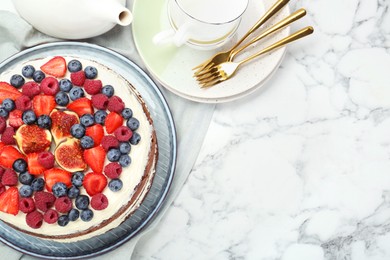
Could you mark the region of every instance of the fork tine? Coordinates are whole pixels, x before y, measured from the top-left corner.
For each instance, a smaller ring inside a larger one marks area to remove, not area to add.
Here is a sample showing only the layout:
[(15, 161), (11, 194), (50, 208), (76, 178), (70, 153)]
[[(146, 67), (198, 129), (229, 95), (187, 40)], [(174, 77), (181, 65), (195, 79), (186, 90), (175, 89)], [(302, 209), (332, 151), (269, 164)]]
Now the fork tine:
[(218, 66), (212, 66), (210, 67), (209, 67), (197, 73), (194, 73), (194, 76), (197, 77), (201, 77), (207, 74), (214, 73), (218, 71)]
[(219, 77), (218, 77), (213, 80), (207, 82), (203, 84), (202, 84), (201, 88), (208, 88), (217, 84), (223, 81), (223, 79)]
[(209, 73), (205, 75), (204, 75), (201, 77), (197, 77), (197, 81), (200, 82), (202, 82), (207, 81), (211, 79), (219, 76), (220, 74), (220, 72), (218, 71), (214, 71), (216, 72)]

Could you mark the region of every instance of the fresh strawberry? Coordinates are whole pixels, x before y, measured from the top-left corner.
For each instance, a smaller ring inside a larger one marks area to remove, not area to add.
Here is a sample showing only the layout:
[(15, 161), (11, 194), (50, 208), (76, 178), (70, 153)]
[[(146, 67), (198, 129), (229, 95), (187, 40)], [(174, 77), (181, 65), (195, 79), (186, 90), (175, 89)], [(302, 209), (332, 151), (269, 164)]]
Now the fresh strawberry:
[(52, 110), (56, 107), (55, 97), (51, 95), (38, 95), (34, 97), (32, 101), (32, 108), (38, 118), (41, 115), (49, 115)]
[(86, 174), (83, 181), (83, 185), (87, 193), (91, 196), (102, 192), (107, 185), (107, 179), (104, 174), (93, 172), (89, 172), (91, 173)]
[(84, 98), (80, 98), (68, 104), (67, 109), (73, 111), (81, 117), (82, 115), (87, 114), (93, 114), (94, 112), (94, 108), (93, 108), (91, 100), (85, 97)]
[(19, 193), (17, 187), (10, 187), (10, 188), (0, 195), (0, 211), (10, 214), (15, 215), (17, 215), (19, 211)]
[(96, 124), (92, 126), (86, 128), (86, 132), (85, 135), (89, 136), (93, 139), (94, 143), (94, 147), (95, 146), (101, 145), (100, 144), (104, 135), (104, 130), (103, 126), (99, 124)]
[(39, 153), (29, 153), (27, 155), (28, 171), (33, 175), (38, 175), (43, 173), (46, 169), (39, 161)]
[(111, 134), (112, 133), (119, 127), (122, 125), (123, 125), (123, 117), (119, 114), (115, 112), (110, 112), (107, 116), (105, 122), (106, 129), (107, 133)]
[(2, 103), (4, 99), (9, 98), (13, 100), (15, 100), (23, 94), (14, 87), (6, 82), (0, 82), (0, 103)]
[(9, 113), (9, 120), (8, 122), (10, 126), (16, 129), (25, 123), (23, 121), (22, 119), (22, 116), (23, 112), (21, 110), (15, 109)]
[(106, 152), (103, 147), (99, 146), (97, 146), (92, 148), (84, 150), (83, 157), (84, 155), (84, 160), (87, 164), (92, 170), (93, 171), (97, 173), (102, 173), (105, 159), (106, 155)]
[(24, 157), (14, 146), (6, 145), (0, 149), (0, 166), (1, 166), (5, 168), (12, 168), (12, 166), (15, 160), (21, 158), (25, 159), (24, 158)]
[(47, 74), (58, 78), (65, 76), (67, 68), (66, 61), (63, 57), (59, 56), (57, 56), (51, 59), (40, 67), (41, 70)]
[(71, 173), (60, 168), (51, 168), (53, 169), (46, 170), (44, 173), (44, 177), (46, 185), (46, 189), (50, 192), (52, 191), (52, 188), (54, 184), (58, 182), (62, 182), (68, 186), (69, 187), (72, 185), (71, 180), (72, 175)]

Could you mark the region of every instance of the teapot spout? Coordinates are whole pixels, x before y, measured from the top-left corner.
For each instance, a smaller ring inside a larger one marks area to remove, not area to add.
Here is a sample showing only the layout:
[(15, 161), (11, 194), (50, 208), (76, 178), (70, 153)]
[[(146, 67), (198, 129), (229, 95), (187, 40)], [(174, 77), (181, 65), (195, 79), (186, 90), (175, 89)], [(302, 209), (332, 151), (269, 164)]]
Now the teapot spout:
[(106, 3), (98, 7), (97, 2), (97, 0), (95, 3), (95, 7), (100, 9), (101, 16), (119, 25), (124, 26), (130, 25), (133, 19), (133, 16), (130, 10), (123, 5), (116, 1), (103, 1)]

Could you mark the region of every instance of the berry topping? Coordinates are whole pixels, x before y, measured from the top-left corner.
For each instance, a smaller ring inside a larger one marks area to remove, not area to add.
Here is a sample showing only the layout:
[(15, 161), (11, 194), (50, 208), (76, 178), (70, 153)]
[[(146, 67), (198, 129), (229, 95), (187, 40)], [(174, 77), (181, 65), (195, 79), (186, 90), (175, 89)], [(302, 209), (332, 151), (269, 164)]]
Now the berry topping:
[(108, 207), (109, 202), (107, 198), (104, 194), (100, 193), (93, 195), (91, 199), (91, 207), (96, 210), (103, 210)]
[(42, 178), (37, 178), (32, 180), (31, 186), (34, 191), (42, 191), (44, 189), (45, 183), (44, 179)]
[(105, 175), (109, 178), (114, 179), (119, 178), (119, 177), (122, 172), (122, 168), (120, 164), (116, 162), (110, 162), (112, 163), (109, 163), (105, 166), (104, 171)]
[(60, 56), (56, 56), (51, 59), (40, 67), (41, 70), (47, 74), (55, 77), (60, 78), (64, 76), (66, 72), (67, 68), (66, 64), (66, 60), (62, 57)]
[(26, 185), (24, 185), (19, 188), (19, 192), (20, 196), (24, 198), (31, 197), (33, 193), (33, 191), (31, 187), (32, 186)]
[(102, 173), (105, 159), (106, 155), (106, 152), (102, 146), (97, 146), (92, 148), (84, 150), (84, 155), (83, 153), (84, 160), (91, 169), (96, 173)]
[(6, 120), (2, 117), (0, 117), (0, 133), (3, 133), (6, 127)]
[(105, 123), (106, 118), (108, 114), (107, 113), (105, 110), (98, 110), (94, 115), (95, 122), (98, 124), (104, 125)]
[(58, 212), (53, 209), (50, 209), (44, 213), (43, 218), (45, 222), (49, 224), (53, 224), (56, 223), (59, 217), (59, 216)]
[(107, 153), (107, 159), (112, 162), (118, 162), (121, 156), (121, 151), (120, 153), (119, 149), (115, 148), (111, 148)]
[(51, 192), (39, 191), (37, 191), (34, 195), (35, 204), (36, 208), (44, 212), (45, 212), (53, 206), (55, 202), (56, 198)]
[(55, 98), (55, 102), (60, 106), (65, 106), (69, 104), (69, 97), (64, 91), (60, 91), (56, 94)]
[(30, 173), (33, 175), (38, 175), (43, 173), (46, 169), (39, 161), (39, 153), (34, 153), (36, 152), (27, 154), (28, 168), (29, 173)]
[(21, 95), (15, 100), (15, 104), (16, 108), (22, 111), (24, 111), (28, 109), (31, 109), (32, 105), (31, 99), (27, 96), (25, 95)]
[(33, 179), (34, 181), (34, 176), (32, 175), (28, 172), (24, 172), (18, 175), (20, 176), (18, 178), (20, 183), (23, 184), (28, 185), (32, 185)]
[(80, 194), (80, 189), (73, 185), (68, 189), (68, 190), (67, 194), (69, 198), (73, 199), (78, 197)]
[(107, 185), (107, 179), (104, 175), (100, 173), (91, 172), (87, 174), (86, 174), (83, 181), (83, 185), (88, 195), (92, 196), (96, 194), (101, 193)]
[(119, 145), (119, 149), (122, 154), (126, 154), (130, 153), (131, 149), (131, 145), (127, 142), (121, 142)]
[(68, 187), (70, 187), (72, 183), (71, 182), (72, 174), (69, 172), (65, 170), (58, 168), (53, 168), (49, 169), (44, 172), (44, 176), (46, 184), (46, 188), (50, 193), (52, 190), (52, 188), (55, 183), (60, 182), (64, 183)]
[(12, 111), (11, 111), (9, 115), (9, 119), (8, 124), (12, 127), (16, 129), (25, 123), (23, 122), (22, 118), (22, 114), (24, 113), (20, 110), (16, 109)]
[(81, 211), (80, 217), (84, 222), (88, 222), (88, 221), (92, 220), (92, 219), (94, 215), (93, 211), (89, 209), (84, 209), (86, 210)]
[(120, 114), (119, 114), (115, 112), (110, 112), (107, 116), (105, 120), (106, 130), (108, 134), (110, 134), (114, 132), (117, 128), (123, 125), (123, 119)]
[(69, 223), (69, 217), (67, 215), (63, 215), (59, 217), (57, 222), (59, 226), (60, 226), (64, 227), (65, 226)]
[(96, 68), (92, 66), (87, 66), (84, 70), (86, 78), (91, 79), (93, 79), (97, 77), (98, 72)]
[(83, 136), (80, 140), (80, 144), (81, 148), (86, 149), (88, 149), (94, 147), (94, 140), (89, 136)]
[(80, 117), (80, 123), (86, 127), (92, 126), (95, 122), (94, 120), (94, 116), (91, 114), (84, 114), (84, 115)]
[(35, 206), (34, 200), (31, 198), (22, 198), (21, 200), (20, 198), (19, 209), (20, 211), (24, 213), (29, 213), (35, 210), (36, 209)]
[(52, 193), (53, 191), (54, 196), (58, 197), (56, 198), (62, 197), (67, 195), (67, 186), (66, 184), (61, 182), (58, 182), (54, 184), (52, 188)]
[(20, 158), (24, 158), (24, 157), (15, 147), (8, 145), (4, 145), (0, 150), (0, 166), (4, 167), (5, 168), (12, 168), (14, 161)]
[(121, 113), (122, 111), (125, 107), (125, 105), (121, 98), (117, 96), (112, 96), (109, 100), (108, 102), (107, 109), (112, 112), (114, 112)]
[(19, 97), (22, 96), (22, 93), (15, 88), (9, 84), (5, 82), (0, 82), (0, 102), (3, 102), (4, 99), (9, 98), (13, 100), (15, 100)]
[(72, 101), (74, 101), (81, 98), (85, 96), (84, 90), (81, 87), (75, 86), (74, 87), (73, 86), (69, 92), (69, 96)]
[(36, 122), (37, 118), (37, 117), (33, 110), (27, 109), (29, 110), (25, 110), (22, 114), (22, 119), (25, 124), (30, 125), (34, 124)]
[(42, 128), (43, 129), (50, 129), (52, 125), (52, 121), (50, 117), (50, 116), (43, 114), (45, 115), (40, 115), (37, 120), (37, 123), (38, 127)]
[(10, 79), (10, 83), (13, 87), (18, 88), (23, 87), (21, 86), (25, 83), (25, 79), (21, 76), (23, 75), (16, 74), (14, 75), (12, 75)]
[(82, 210), (87, 209), (90, 203), (89, 197), (86, 195), (81, 195), (77, 197), (75, 201), (75, 206), (80, 210)]
[(124, 119), (128, 119), (132, 117), (133, 115), (133, 111), (129, 108), (124, 108), (121, 113), (121, 114)]
[(58, 198), (55, 202), (55, 206), (54, 204), (56, 210), (61, 213), (67, 213), (71, 210), (73, 205), (72, 204), (72, 200), (68, 197), (66, 196)]
[(109, 182), (108, 186), (111, 191), (116, 192), (120, 191), (121, 190), (123, 186), (123, 182), (119, 179), (113, 179)]
[(100, 93), (102, 88), (102, 82), (99, 80), (86, 79), (84, 83), (84, 88), (87, 93), (91, 95), (94, 95)]
[(56, 104), (55, 97), (50, 95), (38, 95), (34, 97), (32, 101), (32, 108), (36, 115), (37, 116), (39, 117), (41, 115), (49, 115), (51, 112), (56, 106)]
[(22, 87), (22, 94), (27, 96), (31, 98), (32, 98), (40, 93), (41, 89), (39, 84), (33, 81), (29, 81), (31, 82), (26, 82)]
[(70, 210), (68, 214), (68, 217), (70, 221), (76, 221), (79, 217), (80, 216), (80, 212), (78, 210), (73, 208), (73, 209)]
[(72, 136), (78, 139), (82, 138), (85, 134), (86, 130), (85, 126), (84, 126), (81, 124), (75, 124), (70, 128), (70, 132)]
[(101, 93), (98, 94), (94, 95), (93, 95), (91, 99), (93, 106), (98, 109), (105, 110), (107, 108), (108, 102), (108, 97), (105, 95)]
[(113, 86), (109, 85), (106, 85), (102, 88), (101, 93), (107, 96), (108, 97), (112, 97), (114, 94), (114, 90)]
[(59, 82), (59, 87), (61, 91), (65, 92), (69, 92), (73, 86), (72, 82), (68, 79), (61, 79)]
[(36, 70), (33, 74), (33, 76), (32, 77), (35, 82), (39, 83), (44, 79), (46, 75), (40, 70)]
[(133, 117), (129, 119), (128, 119), (126, 123), (127, 126), (133, 131), (137, 130), (138, 129), (140, 124), (139, 123), (138, 119), (137, 119)]
[(129, 141), (132, 136), (133, 133), (131, 129), (125, 126), (119, 126), (114, 132), (114, 134), (118, 140), (118, 141), (122, 142), (126, 142)]
[(18, 183), (18, 178), (17, 174), (14, 170), (10, 169), (6, 169), (1, 179), (1, 184), (5, 186), (16, 186)]
[(18, 189), (15, 187), (10, 187), (4, 192), (0, 195), (0, 211), (10, 214), (15, 215), (17, 215), (19, 210), (19, 196)]
[(71, 73), (70, 78), (71, 81), (73, 85), (78, 86), (82, 86), (84, 83), (86, 78), (85, 75), (84, 71), (81, 70), (81, 71)]
[(8, 112), (10, 112), (15, 109), (15, 103), (12, 99), (8, 98), (4, 99), (2, 103), (2, 107)]
[(14, 128), (10, 126), (8, 127), (6, 127), (1, 137), (1, 142), (2, 142), (6, 145), (14, 145), (16, 143), (14, 138), (15, 132)]
[(75, 172), (72, 176), (71, 181), (74, 186), (78, 187), (82, 186), (82, 184), (84, 177), (84, 173), (80, 171), (79, 172)]
[(45, 151), (38, 154), (38, 160), (39, 164), (41, 164), (44, 168), (48, 169), (53, 168), (55, 161), (54, 155), (50, 152), (49, 151)]
[(85, 114), (93, 114), (94, 112), (94, 111), (91, 100), (87, 98), (83, 97), (85, 98), (80, 98), (74, 101), (67, 106), (67, 110), (68, 109), (75, 112), (80, 117)]
[(22, 70), (22, 75), (27, 78), (32, 78), (34, 71), (35, 73), (35, 68), (31, 65), (27, 65), (23, 67)]
[(106, 151), (110, 150), (112, 148), (117, 148), (119, 146), (119, 142), (114, 136), (110, 135), (107, 135), (103, 137), (101, 143), (102, 146), (105, 150)]
[(122, 154), (119, 159), (119, 163), (122, 167), (126, 167), (130, 165), (132, 161), (130, 156), (127, 154)]
[(75, 59), (72, 60), (68, 62), (68, 66), (67, 66), (69, 71), (72, 72), (76, 72), (82, 70), (82, 65), (80, 61)]
[(136, 145), (141, 141), (141, 137), (137, 132), (133, 132), (133, 136), (130, 138), (130, 142), (132, 145)]
[(94, 146), (97, 146), (101, 144), (102, 139), (104, 135), (104, 130), (103, 126), (99, 124), (95, 124), (95, 125), (86, 128), (86, 130), (85, 135), (90, 137), (92, 138), (94, 142)]
[(15, 160), (13, 164), (13, 168), (16, 172), (21, 173), (23, 173), (27, 171), (27, 164), (26, 160), (22, 159), (24, 158), (20, 158), (16, 160)]
[(26, 221), (27, 225), (34, 229), (37, 229), (41, 227), (43, 223), (43, 214), (36, 210), (31, 212), (26, 215)]

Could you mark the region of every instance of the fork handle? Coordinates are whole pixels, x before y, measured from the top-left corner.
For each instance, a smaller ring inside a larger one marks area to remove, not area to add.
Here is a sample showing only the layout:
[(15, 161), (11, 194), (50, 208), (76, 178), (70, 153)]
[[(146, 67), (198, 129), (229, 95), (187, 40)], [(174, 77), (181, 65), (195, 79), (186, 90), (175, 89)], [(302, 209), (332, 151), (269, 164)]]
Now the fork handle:
[(290, 0), (278, 0), (254, 25), (231, 49), (232, 50), (236, 48), (251, 34), (255, 31), (267, 21), (284, 7), (289, 1)]
[(313, 33), (314, 31), (313, 27), (312, 26), (308, 26), (286, 37), (267, 47), (257, 53), (252, 55), (241, 61), (237, 64), (241, 65), (244, 63), (248, 62), (253, 59), (259, 56), (284, 46), (285, 45), (292, 42), (309, 35)]

